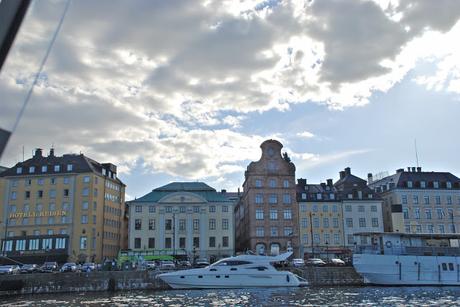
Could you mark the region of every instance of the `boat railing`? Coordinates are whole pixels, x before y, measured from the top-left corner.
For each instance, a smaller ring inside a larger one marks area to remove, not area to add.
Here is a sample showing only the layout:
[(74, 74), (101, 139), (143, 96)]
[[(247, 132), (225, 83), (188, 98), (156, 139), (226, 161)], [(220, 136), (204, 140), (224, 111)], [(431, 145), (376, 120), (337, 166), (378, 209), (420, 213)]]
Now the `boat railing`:
[(405, 246), (399, 246), (388, 248), (382, 249), (377, 245), (373, 245), (371, 246), (357, 246), (355, 250), (355, 254), (375, 254), (398, 255), (403, 255), (426, 256), (460, 256), (460, 247), (448, 247), (426, 246), (421, 247)]

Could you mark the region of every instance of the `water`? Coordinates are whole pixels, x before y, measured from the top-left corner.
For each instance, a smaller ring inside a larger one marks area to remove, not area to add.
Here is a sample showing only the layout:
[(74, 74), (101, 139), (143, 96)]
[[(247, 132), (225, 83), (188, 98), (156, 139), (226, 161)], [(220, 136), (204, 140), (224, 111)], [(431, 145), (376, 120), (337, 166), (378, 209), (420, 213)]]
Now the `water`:
[(334, 288), (289, 288), (210, 290), (134, 291), (110, 293), (104, 292), (33, 295), (5, 298), (0, 301), (0, 306), (166, 306), (299, 306), (328, 306), (332, 305), (339, 306), (460, 306), (460, 287), (336, 287)]

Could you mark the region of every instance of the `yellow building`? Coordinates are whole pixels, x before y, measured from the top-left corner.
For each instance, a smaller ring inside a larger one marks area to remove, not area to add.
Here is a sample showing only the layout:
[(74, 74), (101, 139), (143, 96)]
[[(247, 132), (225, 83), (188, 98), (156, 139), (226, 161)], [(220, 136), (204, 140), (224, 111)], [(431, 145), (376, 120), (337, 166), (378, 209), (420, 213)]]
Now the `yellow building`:
[(8, 257), (24, 263), (41, 263), (45, 261), (56, 261), (60, 262), (71, 261), (79, 262), (90, 261), (100, 262), (108, 258), (115, 258), (120, 248), (125, 248), (127, 241), (127, 224), (124, 199), (125, 186), (117, 177), (116, 166), (109, 163), (99, 163), (81, 154), (67, 154), (55, 157), (53, 148), (47, 157), (43, 156), (41, 149), (37, 149), (33, 157), (10, 168), (0, 174), (0, 233), (2, 237), (2, 250)]

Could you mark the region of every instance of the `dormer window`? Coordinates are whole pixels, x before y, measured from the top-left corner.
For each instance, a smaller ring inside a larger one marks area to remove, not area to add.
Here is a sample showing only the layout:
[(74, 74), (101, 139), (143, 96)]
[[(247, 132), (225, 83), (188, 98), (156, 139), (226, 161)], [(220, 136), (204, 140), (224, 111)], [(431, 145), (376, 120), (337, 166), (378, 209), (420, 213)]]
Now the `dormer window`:
[(371, 199), (373, 198), (373, 194), (368, 194), (368, 198)]
[(322, 194), (321, 193), (317, 193), (317, 199), (320, 200), (322, 199)]
[(353, 198), (353, 194), (349, 193), (351, 194), (348, 194), (348, 199), (352, 199)]
[(29, 169), (29, 173), (34, 173), (35, 171), (35, 166), (30, 166)]
[(336, 199), (335, 198), (335, 195), (332, 193), (329, 194), (329, 199), (332, 200)]
[(438, 181), (434, 181), (433, 183), (433, 187), (437, 189), (438, 187), (439, 189), (439, 182)]
[(73, 169), (73, 165), (71, 164), (67, 164), (67, 171), (72, 171)]
[(102, 171), (102, 173), (105, 177), (106, 175), (106, 169), (103, 168)]
[(412, 188), (413, 186), (412, 181), (407, 181), (407, 186), (408, 188)]
[(60, 170), (60, 165), (55, 165), (54, 168), (54, 172), (59, 172)]
[(446, 182), (446, 187), (449, 189), (453, 188), (452, 187), (452, 183), (449, 181)]
[(426, 182), (425, 181), (421, 181), (420, 183), (420, 187), (422, 188), (426, 188)]
[(41, 167), (41, 172), (43, 173), (47, 172), (47, 166), (46, 165)]
[(308, 199), (307, 198), (307, 194), (306, 193), (302, 193), (301, 198), (304, 200)]
[(17, 167), (16, 172), (18, 174), (22, 174), (22, 167)]

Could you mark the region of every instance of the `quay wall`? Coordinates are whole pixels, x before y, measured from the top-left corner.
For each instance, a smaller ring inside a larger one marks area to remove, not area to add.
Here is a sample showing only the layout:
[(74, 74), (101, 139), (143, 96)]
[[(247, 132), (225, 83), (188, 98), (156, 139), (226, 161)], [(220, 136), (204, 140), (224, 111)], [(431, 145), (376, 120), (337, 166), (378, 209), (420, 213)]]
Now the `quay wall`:
[[(28, 274), (6, 275), (0, 276), (0, 296), (10, 295), (73, 292), (109, 291), (132, 290), (160, 290), (169, 289), (168, 285), (158, 278), (159, 271), (111, 271), (107, 272), (73, 273), (42, 273)], [(363, 280), (353, 267), (306, 267), (301, 269), (291, 268), (289, 270), (306, 279), (311, 286), (360, 286), (364, 285)]]

